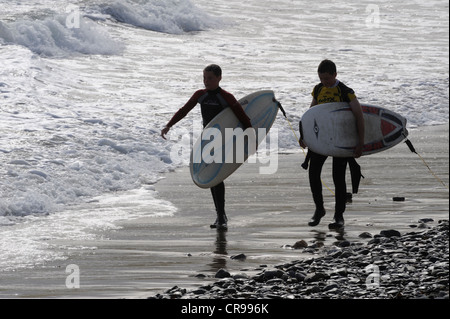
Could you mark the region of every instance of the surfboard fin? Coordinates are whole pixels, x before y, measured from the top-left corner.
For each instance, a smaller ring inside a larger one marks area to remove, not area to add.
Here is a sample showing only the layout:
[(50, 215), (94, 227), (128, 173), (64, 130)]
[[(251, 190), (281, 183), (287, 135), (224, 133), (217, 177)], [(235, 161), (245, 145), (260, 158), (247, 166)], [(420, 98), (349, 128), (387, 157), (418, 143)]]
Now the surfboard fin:
[(303, 140), (303, 129), (302, 122), (300, 119), (299, 123), (299, 127), (300, 139)]
[(284, 109), (279, 101), (275, 99), (275, 96), (273, 99), (273, 102), (277, 103), (277, 105), (280, 110), (283, 114), (286, 119), (287, 117), (286, 113)]
[(361, 173), (361, 168), (354, 158), (350, 158), (348, 162), (349, 164), (351, 176), (352, 184), (352, 190), (353, 194), (357, 194), (359, 189), (359, 186), (361, 178), (365, 178)]
[(308, 151), (306, 155), (304, 163), (301, 164), (302, 168), (305, 170), (307, 170), (309, 165), (309, 163), (311, 156), (310, 152)]

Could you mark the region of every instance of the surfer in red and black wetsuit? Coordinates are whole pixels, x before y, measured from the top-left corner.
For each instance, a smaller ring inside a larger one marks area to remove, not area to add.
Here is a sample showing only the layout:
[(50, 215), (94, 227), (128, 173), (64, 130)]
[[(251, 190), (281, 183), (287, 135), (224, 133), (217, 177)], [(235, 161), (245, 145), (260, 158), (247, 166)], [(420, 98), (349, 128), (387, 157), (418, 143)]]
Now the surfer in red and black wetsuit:
[[(347, 163), (349, 163), (352, 171), (353, 193), (357, 192), (357, 190), (361, 176), (360, 168), (355, 159), (361, 156), (364, 143), (364, 121), (361, 106), (353, 90), (336, 79), (337, 74), (336, 65), (331, 60), (325, 60), (320, 63), (318, 73), (321, 83), (315, 86), (312, 93), (313, 97), (311, 107), (322, 103), (341, 102), (348, 102), (355, 117), (357, 126), (359, 139), (358, 143), (355, 147), (353, 157), (347, 158), (341, 158), (333, 157), (333, 181), (335, 185), (335, 208), (334, 221), (328, 225), (330, 229), (341, 229), (344, 225), (344, 221), (343, 214), (346, 208), (347, 193), (345, 180)], [(328, 156), (321, 155), (308, 150), (308, 157), (310, 161), (309, 175), (310, 185), (316, 207), (315, 213), (308, 225), (315, 226), (319, 224), (321, 219), (326, 214), (323, 201), (321, 175), (322, 168)], [(301, 139), (301, 145), (304, 149), (307, 146)]]
[[(161, 132), (161, 135), (164, 139), (171, 127), (184, 118), (196, 105), (200, 103), (204, 127), (218, 114), (227, 107), (230, 107), (243, 125), (244, 130), (248, 128), (252, 127), (250, 120), (240, 104), (232, 94), (222, 89), (219, 85), (222, 78), (222, 71), (219, 66), (214, 64), (206, 67), (203, 72), (205, 89), (198, 90), (183, 107), (179, 109)], [(220, 184), (211, 188), (211, 191), (217, 214), (217, 218), (214, 224), (210, 228), (214, 228), (226, 230), (228, 220), (225, 211), (225, 186), (222, 181)]]

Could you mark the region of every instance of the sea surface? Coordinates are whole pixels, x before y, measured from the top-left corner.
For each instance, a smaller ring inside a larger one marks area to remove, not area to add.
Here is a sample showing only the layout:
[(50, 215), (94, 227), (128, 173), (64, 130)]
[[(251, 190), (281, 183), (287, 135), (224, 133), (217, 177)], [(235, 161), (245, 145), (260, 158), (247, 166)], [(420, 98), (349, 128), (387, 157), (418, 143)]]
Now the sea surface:
[[(294, 126), (309, 107), (313, 85), (318, 84), (317, 67), (322, 59), (332, 59), (338, 65), (338, 78), (355, 90), (360, 101), (388, 108), (406, 117), (410, 128), (449, 123), (449, 4), (442, 0), (392, 2), (387, 0), (315, 2), (292, 0), (267, 1), (261, 0), (236, 1), (200, 0), (127, 0), (117, 1), (95, 0), (72, 1), (50, 0), (0, 0), (0, 272), (45, 264), (49, 261), (65, 258), (65, 247), (54, 248), (58, 239), (97, 239), (104, 231), (117, 228), (118, 221), (146, 216), (165, 216), (178, 214), (173, 204), (159, 199), (153, 185), (168, 172), (188, 164), (188, 150), (201, 124), (200, 110), (196, 108), (172, 130), (167, 141), (160, 137), (160, 131), (172, 116), (198, 89), (203, 88), (202, 69), (210, 63), (220, 64), (224, 71), (221, 86), (239, 98), (258, 90), (269, 89), (274, 91)], [(279, 137), (276, 151), (298, 151), (298, 143), (281, 113), (273, 126)]]

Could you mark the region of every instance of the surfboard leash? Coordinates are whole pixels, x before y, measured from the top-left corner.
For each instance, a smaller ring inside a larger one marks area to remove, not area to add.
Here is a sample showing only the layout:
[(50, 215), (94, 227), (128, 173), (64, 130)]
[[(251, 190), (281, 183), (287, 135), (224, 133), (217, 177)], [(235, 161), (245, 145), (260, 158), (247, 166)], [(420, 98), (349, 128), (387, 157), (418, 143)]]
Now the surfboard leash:
[(403, 134), (403, 135), (406, 139), (405, 142), (411, 151), (413, 153), (417, 154), (424, 164), (435, 178), (445, 187), (448, 189), (450, 188), (436, 175), (424, 159), (416, 150), (413, 145), (411, 141)]
[[(300, 140), (295, 131), (293, 127), (291, 122), (289, 120), (284, 109), (279, 101), (274, 98), (273, 100), (276, 104), (277, 102), (278, 107), (283, 114), (284, 117), (288, 123), (290, 127), (290, 128), (294, 135), (305, 157), (306, 160), (308, 156), (304, 149), (301, 145)], [(335, 194), (327, 184), (321, 179), (322, 184), (333, 194), (333, 197)], [(302, 164), (303, 169), (307, 169), (307, 167), (303, 166), (305, 164)]]

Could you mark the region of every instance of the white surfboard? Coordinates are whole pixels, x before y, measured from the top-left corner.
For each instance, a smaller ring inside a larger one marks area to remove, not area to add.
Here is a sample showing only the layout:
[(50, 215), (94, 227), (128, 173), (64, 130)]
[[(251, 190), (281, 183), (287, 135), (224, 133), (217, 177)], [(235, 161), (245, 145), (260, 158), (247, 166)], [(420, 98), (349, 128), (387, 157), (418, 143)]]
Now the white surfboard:
[[(358, 137), (355, 117), (348, 103), (342, 102), (336, 103), (329, 103), (317, 105), (309, 109), (302, 117), (300, 132), (308, 148), (319, 154), (336, 157), (352, 157), (354, 148), (358, 141)], [(409, 135), (406, 126), (407, 120), (402, 116), (396, 113), (381, 107), (361, 103), (365, 126), (365, 142), (362, 155), (368, 155), (386, 150), (396, 145), (405, 139)]]
[(256, 92), (245, 97), (239, 100), (245, 112), (250, 119), (253, 128), (244, 132), (239, 121), (230, 107), (226, 108), (212, 120), (208, 124), (203, 130), (201, 135), (196, 142), (191, 152), (190, 165), (191, 176), (195, 184), (202, 188), (210, 188), (217, 185), (228, 177), (240, 167), (256, 150), (256, 144), (261, 143), (268, 133), (276, 117), (278, 110), (278, 103), (275, 98), (274, 92), (269, 90)]

